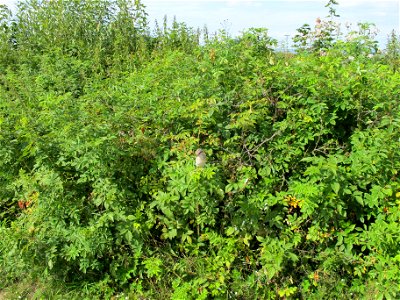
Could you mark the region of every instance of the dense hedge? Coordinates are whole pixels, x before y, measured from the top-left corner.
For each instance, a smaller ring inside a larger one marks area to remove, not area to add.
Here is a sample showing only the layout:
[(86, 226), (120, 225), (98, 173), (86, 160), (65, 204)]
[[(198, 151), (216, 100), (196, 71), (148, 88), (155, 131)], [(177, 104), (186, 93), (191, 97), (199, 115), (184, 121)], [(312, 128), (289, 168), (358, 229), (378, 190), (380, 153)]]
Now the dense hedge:
[[(400, 225), (400, 153), (400, 77), (396, 68), (399, 53), (395, 42), (386, 54), (377, 52), (374, 41), (360, 31), (356, 39), (348, 41), (339, 40), (322, 49), (309, 48), (294, 54), (277, 53), (272, 50), (275, 44), (264, 29), (250, 29), (237, 38), (228, 37), (224, 32), (211, 36), (174, 21), (170, 28), (165, 24), (150, 32), (143, 5), (127, 1), (35, 1), (21, 2), (15, 17), (3, 6), (0, 15), (0, 156), (0, 290), (26, 279), (51, 283), (64, 282), (64, 292), (77, 297), (104, 298), (126, 294), (130, 297), (185, 299), (228, 298), (237, 299), (300, 298), (308, 299), (347, 298), (393, 299), (400, 297)], [(196, 168), (194, 151), (200, 147), (208, 154), (206, 168)], [(311, 33), (304, 33), (302, 47)]]

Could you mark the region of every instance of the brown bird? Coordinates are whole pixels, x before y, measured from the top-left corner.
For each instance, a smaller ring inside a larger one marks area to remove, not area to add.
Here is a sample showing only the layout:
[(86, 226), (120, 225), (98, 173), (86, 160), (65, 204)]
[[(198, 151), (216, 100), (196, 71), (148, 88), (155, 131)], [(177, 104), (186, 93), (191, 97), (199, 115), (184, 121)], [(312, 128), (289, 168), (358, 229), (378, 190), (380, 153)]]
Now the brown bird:
[(201, 167), (201, 169), (205, 165), (207, 160), (205, 152), (201, 149), (197, 149), (195, 153), (196, 155), (196, 167)]

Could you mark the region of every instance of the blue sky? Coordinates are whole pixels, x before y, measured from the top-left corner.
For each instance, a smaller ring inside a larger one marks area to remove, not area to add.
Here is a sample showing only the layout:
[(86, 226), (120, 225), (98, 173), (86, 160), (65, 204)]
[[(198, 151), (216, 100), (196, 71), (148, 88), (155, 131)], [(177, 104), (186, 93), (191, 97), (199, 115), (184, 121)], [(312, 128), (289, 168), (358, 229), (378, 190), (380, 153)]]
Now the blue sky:
[[(286, 34), (290, 40), (296, 33), (296, 29), (306, 23), (313, 25), (317, 17), (323, 18), (328, 15), (328, 9), (324, 7), (328, 0), (141, 0), (146, 7), (146, 11), (149, 15), (150, 25), (154, 26), (154, 20), (161, 22), (165, 14), (171, 21), (175, 15), (178, 21), (187, 23), (191, 27), (202, 27), (206, 25), (211, 33), (223, 28), (233, 35), (236, 35), (247, 28), (254, 27), (264, 27), (269, 29), (270, 36), (282, 41), (286, 40)], [(355, 29), (358, 22), (373, 22), (379, 30), (377, 38), (383, 47), (387, 39), (387, 35), (394, 29), (398, 34), (400, 30), (400, 0), (338, 0), (339, 4), (336, 8), (337, 12), (340, 16), (339, 21), (344, 24), (351, 23)], [(15, 0), (0, 0), (0, 4), (14, 5)]]
[[(223, 28), (228, 30), (230, 34), (235, 35), (247, 28), (254, 27), (264, 27), (269, 29), (269, 35), (283, 42), (288, 34), (290, 40), (296, 33), (296, 29), (306, 23), (313, 25), (317, 17), (324, 18), (330, 13), (325, 6), (328, 1), (324, 0), (216, 0), (193, 0), (189, 1), (181, 0), (143, 0), (151, 21), (161, 20), (165, 14), (171, 20), (175, 15), (178, 21), (182, 21), (193, 27), (202, 27), (205, 23), (211, 32)], [(400, 30), (400, 13), (399, 0), (338, 0), (339, 4), (335, 9), (340, 16), (339, 21), (344, 24), (351, 23), (355, 29), (358, 22), (373, 22), (379, 30), (377, 38), (381, 45), (385, 44), (388, 35), (394, 28), (398, 34)]]

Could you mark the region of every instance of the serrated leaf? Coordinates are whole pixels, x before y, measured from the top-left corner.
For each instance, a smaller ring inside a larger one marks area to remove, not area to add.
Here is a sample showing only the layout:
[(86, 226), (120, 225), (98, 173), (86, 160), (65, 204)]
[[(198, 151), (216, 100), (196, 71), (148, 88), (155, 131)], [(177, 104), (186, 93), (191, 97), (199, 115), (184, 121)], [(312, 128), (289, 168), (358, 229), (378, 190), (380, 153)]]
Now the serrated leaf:
[(175, 228), (171, 229), (168, 233), (168, 238), (171, 239), (177, 236), (177, 230), (178, 229)]
[(229, 236), (233, 234), (235, 232), (235, 228), (233, 227), (228, 227), (226, 231), (226, 235)]
[(356, 201), (360, 204), (363, 205), (364, 205), (364, 202), (363, 197), (359, 196), (355, 196)]
[(125, 236), (126, 240), (130, 243), (132, 240), (133, 236), (131, 232), (132, 231), (127, 231), (125, 234)]
[(53, 267), (53, 262), (50, 258), (48, 261), (48, 265), (49, 269), (52, 269)]
[(335, 182), (331, 184), (331, 187), (335, 194), (338, 194), (340, 189), (340, 184), (336, 182)]

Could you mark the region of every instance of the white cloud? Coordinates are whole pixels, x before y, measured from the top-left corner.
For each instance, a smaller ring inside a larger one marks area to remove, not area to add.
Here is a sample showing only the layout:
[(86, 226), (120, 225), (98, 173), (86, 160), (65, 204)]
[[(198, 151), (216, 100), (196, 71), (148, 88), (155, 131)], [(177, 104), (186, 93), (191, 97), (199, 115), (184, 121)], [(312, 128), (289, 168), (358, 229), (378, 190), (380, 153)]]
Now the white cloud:
[(8, 6), (11, 6), (15, 4), (16, 2), (16, 0), (0, 0), (0, 4), (1, 4), (5, 5), (4, 4)]
[(339, 7), (345, 7), (343, 8), (350, 7), (361, 6), (363, 5), (372, 4), (377, 7), (387, 7), (399, 2), (398, 0), (383, 0), (379, 1), (373, 0), (339, 0), (338, 3), (339, 3)]
[(258, 1), (253, 0), (226, 0), (226, 2), (229, 6), (238, 5), (247, 4), (251, 4)]

